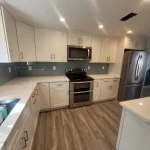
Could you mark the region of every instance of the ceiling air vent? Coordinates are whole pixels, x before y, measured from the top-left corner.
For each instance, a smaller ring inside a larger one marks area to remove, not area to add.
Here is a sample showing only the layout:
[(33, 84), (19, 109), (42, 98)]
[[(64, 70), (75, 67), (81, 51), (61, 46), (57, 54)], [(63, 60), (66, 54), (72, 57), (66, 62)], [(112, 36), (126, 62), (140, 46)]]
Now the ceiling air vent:
[(126, 21), (137, 15), (136, 13), (131, 13), (121, 19), (119, 20), (122, 21)]

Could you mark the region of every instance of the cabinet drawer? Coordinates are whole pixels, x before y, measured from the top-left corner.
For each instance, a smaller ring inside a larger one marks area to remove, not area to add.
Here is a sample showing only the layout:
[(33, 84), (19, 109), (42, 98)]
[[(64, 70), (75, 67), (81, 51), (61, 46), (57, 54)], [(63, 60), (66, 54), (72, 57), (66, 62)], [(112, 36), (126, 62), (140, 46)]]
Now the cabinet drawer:
[(50, 83), (50, 89), (58, 88), (62, 88), (69, 89), (69, 83), (67, 82), (59, 82), (55, 83)]
[(102, 79), (102, 84), (118, 84), (119, 80), (120, 79), (114, 78), (112, 79)]

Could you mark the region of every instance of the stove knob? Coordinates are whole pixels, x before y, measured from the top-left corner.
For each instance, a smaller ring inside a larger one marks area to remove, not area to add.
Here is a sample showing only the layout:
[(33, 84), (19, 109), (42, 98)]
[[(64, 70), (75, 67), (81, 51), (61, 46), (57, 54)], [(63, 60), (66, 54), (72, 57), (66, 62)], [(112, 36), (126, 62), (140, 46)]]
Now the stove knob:
[(72, 71), (72, 69), (69, 70)]

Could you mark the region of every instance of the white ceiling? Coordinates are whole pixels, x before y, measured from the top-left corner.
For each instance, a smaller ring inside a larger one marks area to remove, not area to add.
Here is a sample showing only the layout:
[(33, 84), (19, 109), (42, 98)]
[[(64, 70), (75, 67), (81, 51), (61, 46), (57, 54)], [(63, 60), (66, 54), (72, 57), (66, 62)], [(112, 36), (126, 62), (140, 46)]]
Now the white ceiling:
[[(143, 34), (150, 35), (150, 0), (5, 0), (5, 6), (12, 12), (15, 17), (19, 20), (25, 21), (25, 22), (34, 24), (36, 26), (41, 26), (52, 29), (59, 30), (74, 30), (79, 31), (86, 32), (99, 35), (104, 34), (104, 35), (117, 36), (124, 35), (127, 30), (132, 30), (134, 34)], [(139, 15), (126, 22), (120, 22), (119, 20), (126, 15), (131, 12), (139, 13), (137, 14)], [(67, 20), (65, 24), (59, 21), (59, 17), (63, 17)], [(104, 25), (104, 29), (99, 29), (97, 25), (102, 24)], [(4, 0), (0, 0), (0, 1), (4, 1)]]

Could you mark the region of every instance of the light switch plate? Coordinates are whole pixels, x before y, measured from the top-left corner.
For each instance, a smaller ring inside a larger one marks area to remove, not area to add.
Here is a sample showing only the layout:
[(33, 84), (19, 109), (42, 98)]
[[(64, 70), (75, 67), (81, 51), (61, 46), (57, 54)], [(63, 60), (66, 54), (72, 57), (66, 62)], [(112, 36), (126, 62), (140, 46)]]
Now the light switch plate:
[(32, 66), (28, 66), (28, 70), (31, 71), (32, 71)]
[(105, 68), (103, 65), (102, 67), (103, 71)]
[(10, 74), (11, 72), (11, 67), (8, 67), (8, 70)]
[(53, 66), (53, 70), (56, 70), (56, 66)]

